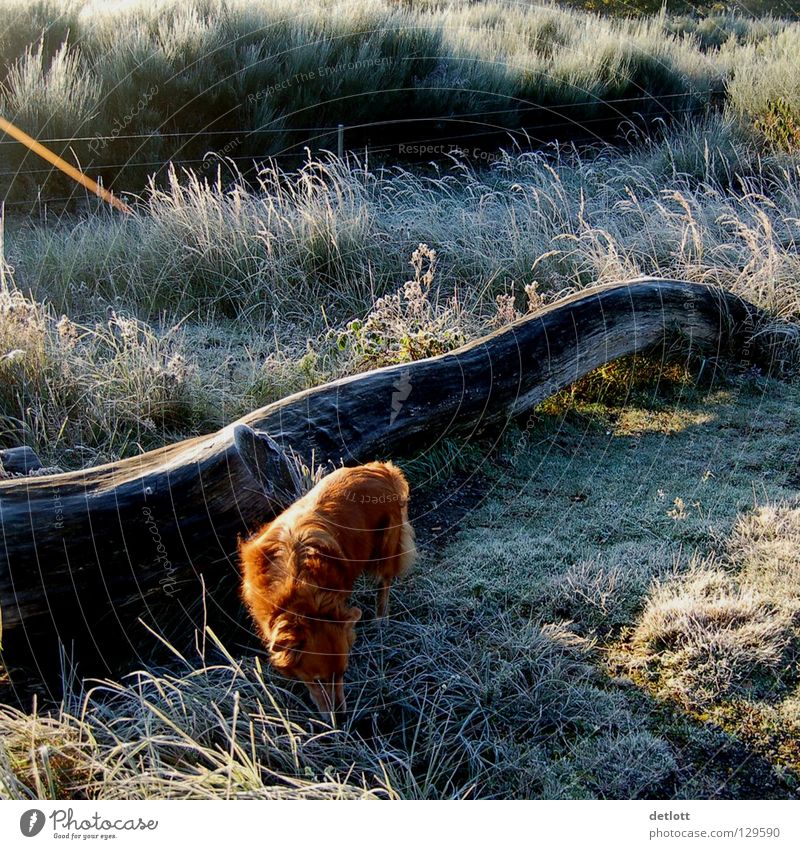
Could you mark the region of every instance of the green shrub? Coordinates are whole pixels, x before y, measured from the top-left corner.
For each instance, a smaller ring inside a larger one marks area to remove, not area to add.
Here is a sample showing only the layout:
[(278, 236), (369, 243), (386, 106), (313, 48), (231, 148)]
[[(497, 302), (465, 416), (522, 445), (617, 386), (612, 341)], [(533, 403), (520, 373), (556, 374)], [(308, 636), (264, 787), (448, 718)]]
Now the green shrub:
[(338, 344), (359, 362), (371, 366), (407, 362), (441, 354), (458, 347), (465, 342), (465, 330), (456, 297), (443, 305), (431, 298), (437, 259), (436, 251), (421, 243), (412, 256), (411, 263), (414, 269), (414, 279), (406, 282), (400, 292), (379, 298), (366, 318), (351, 321), (344, 332), (339, 335)]
[(800, 114), (790, 107), (785, 98), (779, 98), (774, 101), (768, 101), (765, 116), (755, 120), (755, 128), (764, 138), (766, 142), (772, 149), (789, 153), (800, 151)]

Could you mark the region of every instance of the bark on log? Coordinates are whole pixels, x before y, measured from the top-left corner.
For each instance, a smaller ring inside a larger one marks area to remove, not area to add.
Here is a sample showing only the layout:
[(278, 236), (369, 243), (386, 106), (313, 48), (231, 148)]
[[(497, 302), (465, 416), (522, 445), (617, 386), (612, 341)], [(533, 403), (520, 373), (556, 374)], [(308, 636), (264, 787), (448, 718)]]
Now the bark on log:
[(410, 364), (389, 367), (340, 380), (293, 396), (253, 412), (214, 434), (177, 443), (133, 458), (83, 471), (0, 482), (0, 602), (3, 652), (13, 661), (12, 651), (27, 649), (43, 675), (57, 657), (59, 640), (76, 658), (101, 661), (82, 669), (96, 674), (115, 667), (120, 656), (136, 656), (141, 645), (154, 642), (138, 622), (140, 618), (158, 631), (199, 619), (190, 606), (197, 599), (200, 575), (208, 585), (237, 587), (236, 538), (253, 530), (293, 499), (299, 481), (286, 453), (290, 447), (303, 458), (354, 464), (406, 454), (456, 434), (468, 436), (493, 423), (502, 425), (600, 365), (676, 338), (713, 355), (758, 363), (766, 354), (754, 334), (766, 317), (752, 305), (721, 289), (675, 280), (645, 279), (585, 291), (448, 354)]

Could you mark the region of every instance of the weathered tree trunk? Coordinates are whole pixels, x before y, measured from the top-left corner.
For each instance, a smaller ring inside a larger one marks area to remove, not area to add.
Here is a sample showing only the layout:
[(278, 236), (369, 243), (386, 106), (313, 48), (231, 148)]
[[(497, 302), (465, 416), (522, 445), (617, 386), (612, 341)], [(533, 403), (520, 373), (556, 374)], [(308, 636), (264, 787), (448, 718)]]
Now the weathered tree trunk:
[[(353, 464), (410, 453), (453, 435), (469, 436), (489, 424), (507, 422), (603, 363), (663, 343), (681, 340), (713, 355), (757, 362), (755, 332), (765, 317), (753, 306), (720, 289), (674, 280), (646, 279), (601, 287), (574, 296), (448, 354), (410, 364), (384, 368), (308, 390), (258, 410), (212, 435), (191, 439), (126, 460), (78, 472), (0, 482), (0, 602), (3, 652), (27, 649), (39, 666), (57, 658), (59, 640), (77, 657), (100, 660), (83, 671), (112, 669), (120, 655), (136, 656), (142, 646), (154, 642), (138, 620), (160, 631), (196, 619), (190, 609), (203, 576), (206, 586), (237, 586), (236, 540), (270, 518), (295, 496), (297, 481), (285, 451), (291, 448), (304, 458)], [(213, 618), (213, 596), (205, 613)]]

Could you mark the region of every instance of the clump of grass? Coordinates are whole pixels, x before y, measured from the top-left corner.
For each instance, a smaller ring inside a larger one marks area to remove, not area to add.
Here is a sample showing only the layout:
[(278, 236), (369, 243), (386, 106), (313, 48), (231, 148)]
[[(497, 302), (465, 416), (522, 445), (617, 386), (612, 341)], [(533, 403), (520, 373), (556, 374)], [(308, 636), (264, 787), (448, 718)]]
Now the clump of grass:
[(548, 576), (541, 588), (541, 605), (552, 614), (580, 623), (579, 627), (590, 632), (612, 633), (630, 622), (654, 577), (664, 570), (661, 553), (645, 558), (640, 545), (623, 544), (611, 546), (609, 551), (569, 564), (560, 572)]
[(416, 490), (425, 491), (454, 477), (472, 472), (479, 467), (484, 456), (481, 445), (454, 439), (445, 439), (423, 452), (403, 462), (402, 467), (412, 486)]
[(759, 145), (755, 144), (751, 132), (741, 126), (730, 113), (712, 114), (705, 118), (677, 121), (662, 133), (638, 133), (633, 127), (629, 136), (630, 141), (636, 143), (637, 153), (634, 167), (640, 169), (639, 179), (672, 180), (681, 184), (707, 184), (723, 190), (736, 190), (741, 177), (759, 174), (765, 166)]
[(258, 366), (251, 383), (245, 390), (245, 399), (251, 408), (259, 407), (279, 400), (323, 381), (324, 374), (319, 363), (319, 358), (312, 346), (298, 358), (281, 350), (269, 353)]
[(664, 20), (665, 27), (674, 34), (695, 36), (704, 50), (719, 48), (729, 42), (738, 44), (757, 43), (776, 35), (786, 26), (786, 21), (771, 15), (771, 9), (756, 10), (750, 2), (747, 7), (753, 8), (753, 15), (741, 15), (734, 12), (720, 12), (712, 11), (705, 14), (693, 14), (677, 15), (673, 17), (666, 16)]
[(797, 562), (800, 551), (800, 514), (795, 503), (767, 503), (739, 516), (730, 534), (720, 541), (723, 553), (719, 561), (697, 562), (686, 572), (659, 582), (654, 588), (632, 634), (631, 645), (637, 667), (659, 692), (695, 709), (705, 708), (733, 699), (764, 699), (769, 703), (783, 697), (795, 678), (793, 667), (800, 645), (800, 594), (797, 590)]
[(783, 97), (767, 103), (765, 116), (755, 119), (755, 128), (764, 138), (767, 144), (774, 149), (790, 153), (800, 149), (800, 116), (790, 107)]
[(77, 7), (68, 0), (9, 0), (4, 5), (5, 16), (3, 28), (0, 32), (0, 79), (4, 78), (16, 61), (22, 57), (27, 50), (41, 40), (44, 44), (44, 51), (47, 56), (54, 54), (69, 40), (69, 34), (76, 27)]
[(106, 683), (66, 705), (53, 717), (28, 716), (6, 706), (0, 714), (4, 734), (0, 750), (0, 790), (4, 798), (173, 798), (196, 799), (225, 798), (374, 798), (394, 795), (383, 783), (380, 769), (365, 776), (345, 767), (340, 772), (329, 764), (334, 753), (346, 764), (348, 744), (341, 733), (315, 723), (301, 725), (277, 704), (275, 688), (265, 681), (260, 666), (233, 664), (198, 666), (177, 674), (140, 672), (124, 684)]
[(200, 388), (199, 376), (182, 349), (184, 344), (177, 329), (160, 334), (147, 324), (110, 310), (106, 322), (86, 326), (58, 316), (46, 305), (30, 299), (12, 285), (0, 290), (0, 420), (3, 426), (3, 441), (7, 444), (29, 444), (45, 457), (61, 459), (73, 451), (72, 463), (98, 458), (101, 451), (116, 456), (162, 440), (168, 433), (188, 430), (211, 420), (208, 391)]
[[(59, 139), (78, 138), (87, 135), (85, 131), (98, 111), (101, 97), (101, 84), (95, 74), (85, 66), (77, 51), (65, 42), (50, 55), (45, 55), (45, 42), (43, 34), (36, 44), (29, 45), (23, 54), (8, 70), (0, 86), (0, 108), (21, 126), (38, 128), (42, 136)], [(30, 168), (33, 160), (21, 146), (3, 150), (0, 160), (5, 167)], [(85, 161), (88, 148), (86, 142), (74, 142), (67, 156), (73, 161)], [(47, 189), (54, 192), (68, 184), (65, 178), (60, 178), (57, 185), (49, 184)]]
[(737, 569), (739, 581), (748, 588), (759, 590), (790, 610), (800, 603), (800, 506), (797, 501), (791, 500), (761, 504), (739, 517), (729, 537), (723, 542), (726, 560)]
[(690, 707), (702, 707), (732, 696), (758, 696), (775, 689), (789, 669), (797, 648), (797, 634), (794, 623), (797, 611), (778, 604), (768, 596), (753, 589), (740, 587), (732, 577), (717, 567), (698, 565), (683, 576), (659, 584), (653, 591), (632, 635), (633, 653), (640, 657), (646, 674), (659, 682), (660, 691)]
[(36, 707), (29, 714), (2, 703), (0, 707), (0, 725), (3, 729), (3, 741), (0, 745), (0, 799), (23, 799), (28, 798), (49, 799), (84, 798), (87, 783), (96, 778), (96, 768), (92, 761), (92, 742), (76, 731), (75, 725), (46, 712), (39, 712)]
[[(642, 729), (628, 729), (600, 738), (590, 738), (580, 742), (575, 747), (569, 769), (550, 776), (550, 799), (586, 798), (588, 789), (609, 798), (628, 799), (648, 798), (663, 791), (674, 779), (678, 766), (672, 749), (666, 741)], [(575, 781), (576, 775), (581, 775), (582, 782)]]

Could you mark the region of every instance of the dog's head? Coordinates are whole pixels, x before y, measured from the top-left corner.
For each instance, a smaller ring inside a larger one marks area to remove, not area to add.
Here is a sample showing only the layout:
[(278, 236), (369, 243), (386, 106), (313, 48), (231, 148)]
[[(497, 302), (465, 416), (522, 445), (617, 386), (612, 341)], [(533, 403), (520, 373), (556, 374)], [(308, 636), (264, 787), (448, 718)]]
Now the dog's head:
[(301, 613), (295, 610), (278, 614), (264, 630), (271, 664), (284, 675), (298, 679), (305, 683), (318, 709), (326, 716), (346, 708), (343, 681), (348, 665), (350, 652), (355, 640), (355, 623), (361, 618), (361, 611), (355, 607), (339, 605), (330, 610), (309, 609)]

